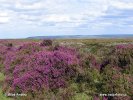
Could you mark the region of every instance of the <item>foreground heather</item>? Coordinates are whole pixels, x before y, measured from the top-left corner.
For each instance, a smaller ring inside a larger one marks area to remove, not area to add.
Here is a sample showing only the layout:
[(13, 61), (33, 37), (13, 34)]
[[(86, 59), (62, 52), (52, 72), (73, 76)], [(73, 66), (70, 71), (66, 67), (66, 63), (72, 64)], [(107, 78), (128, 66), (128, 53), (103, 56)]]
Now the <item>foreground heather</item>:
[[(11, 43), (6, 43), (6, 45), (0, 45), (1, 49), (0, 50), (0, 67), (1, 71), (5, 77), (2, 81), (2, 90), (4, 94), (13, 93), (26, 94), (26, 96), (9, 96), (13, 99), (28, 100), (119, 100), (117, 99), (124, 100), (132, 100), (133, 88), (133, 44), (123, 44), (111, 46), (107, 46), (102, 44), (84, 45), (79, 47), (69, 46), (65, 46), (55, 43), (51, 40), (44, 40), (41, 42), (33, 42), (25, 43), (16, 46)], [(126, 95), (122, 97), (118, 96), (100, 96), (100, 94), (113, 94), (111, 93), (117, 94), (115, 93), (126, 94)]]

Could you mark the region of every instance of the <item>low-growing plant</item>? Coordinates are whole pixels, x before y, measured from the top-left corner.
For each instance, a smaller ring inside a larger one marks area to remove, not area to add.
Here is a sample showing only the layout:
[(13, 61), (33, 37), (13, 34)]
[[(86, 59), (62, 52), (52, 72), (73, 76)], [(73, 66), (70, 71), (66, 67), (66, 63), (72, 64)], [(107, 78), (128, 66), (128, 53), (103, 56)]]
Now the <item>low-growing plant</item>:
[(52, 40), (43, 40), (40, 44), (40, 46), (52, 46)]
[[(102, 41), (105, 42), (101, 44), (97, 43), (99, 42), (91, 41), (95, 43), (90, 43), (85, 45), (80, 49), (79, 47), (65, 46), (57, 44), (57, 45), (51, 40), (45, 40), (40, 43), (31, 42), (26, 43), (26, 42), (19, 45), (10, 47), (4, 45), (0, 45), (0, 73), (2, 72), (0, 80), (2, 79), (2, 92), (5, 93), (25, 93), (28, 95), (25, 97), (13, 97), (14, 99), (19, 100), (78, 100), (114, 100), (121, 99), (125, 98), (115, 97), (99, 97), (100, 93), (106, 94), (111, 93), (122, 93), (127, 94), (127, 100), (132, 100), (133, 88), (133, 44), (108, 45), (104, 45), (106, 41)], [(6, 43), (12, 43), (10, 42), (3, 42)], [(111, 41), (108, 43), (112, 43)]]

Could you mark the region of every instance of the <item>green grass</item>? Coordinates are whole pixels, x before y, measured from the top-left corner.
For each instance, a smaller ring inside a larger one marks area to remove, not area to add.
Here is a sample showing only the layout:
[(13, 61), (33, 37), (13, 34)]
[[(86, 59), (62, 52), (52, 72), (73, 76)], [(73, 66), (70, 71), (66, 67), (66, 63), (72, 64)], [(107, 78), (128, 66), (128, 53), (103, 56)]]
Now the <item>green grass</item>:
[(2, 81), (6, 78), (5, 77), (3, 73), (0, 73), (0, 81)]
[(10, 98), (8, 98), (2, 93), (2, 89), (0, 87), (0, 100), (14, 100)]
[(87, 95), (83, 93), (78, 93), (74, 96), (73, 100), (92, 100), (92, 97), (90, 97)]
[(9, 98), (8, 98), (4, 95), (2, 91), (2, 87), (1, 86), (2, 86), (2, 82), (5, 78), (4, 74), (2, 73), (0, 73), (0, 96), (0, 100), (13, 100)]

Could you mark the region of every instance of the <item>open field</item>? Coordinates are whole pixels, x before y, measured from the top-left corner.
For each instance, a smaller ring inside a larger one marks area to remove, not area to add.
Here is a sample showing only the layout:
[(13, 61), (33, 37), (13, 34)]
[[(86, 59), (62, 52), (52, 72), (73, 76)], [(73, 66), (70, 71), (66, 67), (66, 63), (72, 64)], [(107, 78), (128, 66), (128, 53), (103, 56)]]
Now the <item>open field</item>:
[(0, 100), (133, 100), (133, 39), (129, 38), (124, 39), (62, 39), (46, 40), (28, 39), (4, 40), (0, 40)]

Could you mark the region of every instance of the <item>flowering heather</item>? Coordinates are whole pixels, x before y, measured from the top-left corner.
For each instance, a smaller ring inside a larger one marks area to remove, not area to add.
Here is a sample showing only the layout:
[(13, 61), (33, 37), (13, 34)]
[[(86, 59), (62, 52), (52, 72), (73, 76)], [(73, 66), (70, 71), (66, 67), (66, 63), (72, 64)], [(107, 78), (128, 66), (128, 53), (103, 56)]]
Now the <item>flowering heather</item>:
[[(78, 60), (76, 56), (76, 54), (74, 50), (69, 48), (61, 47), (55, 50), (51, 51), (47, 51), (45, 50), (39, 51), (37, 47), (38, 47), (38, 44), (29, 44), (28, 45), (24, 45), (20, 47), (16, 51), (16, 53), (10, 53), (6, 55), (5, 65), (5, 69), (8, 75), (9, 72), (13, 79), (11, 78), (13, 81), (12, 85), (11, 85), (14, 90), (14, 91), (19, 89), (22, 92), (35, 91), (40, 90), (45, 88), (50, 89), (56, 89), (61, 87), (65, 87), (67, 84), (67, 80), (68, 80), (76, 74), (74, 65), (75, 67), (78, 63)], [(27, 54), (29, 55), (25, 55), (25, 53), (22, 53), (21, 57), (18, 52), (21, 52), (25, 50), (31, 50), (32, 54), (30, 53)]]
[(115, 47), (115, 51), (121, 54), (124, 54), (122, 53), (127, 54), (132, 54), (133, 52), (133, 44), (122, 44), (120, 45), (116, 45)]
[(116, 49), (133, 49), (133, 44), (119, 44), (121, 45), (116, 45)]
[(0, 45), (0, 54), (3, 55), (7, 54), (9, 51), (13, 51), (14, 48), (9, 47)]
[(16, 58), (16, 56), (14, 52), (8, 52), (10, 53), (6, 54), (5, 58), (6, 56), (6, 58), (4, 62), (5, 67), (5, 71), (8, 75), (14, 68), (13, 63)]
[(102, 69), (108, 65), (115, 66), (120, 67), (118, 68), (126, 69), (130, 67), (131, 65), (132, 67), (133, 61), (133, 45), (131, 44), (123, 44), (119, 45), (116, 45), (112, 51), (110, 51), (110, 53), (104, 57), (104, 58), (100, 66)]
[[(115, 45), (107, 46), (103, 44), (103, 46), (95, 45), (90, 46), (85, 45), (81, 48), (74, 46), (64, 46), (59, 44), (57, 40), (54, 42), (50, 40), (45, 40), (40, 43), (38, 42), (29, 41), (20, 43), (15, 43), (16, 39), (13, 43), (13, 46), (10, 45), (11, 41), (2, 41), (3, 44), (0, 44), (0, 73), (4, 73), (2, 74), (5, 75), (5, 79), (2, 84), (3, 84), (2, 88), (4, 93), (24, 93), (28, 94), (27, 97), (14, 97), (12, 98), (23, 100), (65, 100), (80, 100), (107, 100), (124, 99), (119, 97), (100, 97), (95, 94), (106, 93), (104, 94), (113, 93), (123, 93), (127, 94), (129, 98), (126, 100), (132, 100), (133, 88), (133, 44), (127, 44)], [(93, 47), (96, 46), (96, 48)]]
[[(78, 55), (80, 59), (80, 65), (87, 68), (94, 68), (100, 70), (100, 64), (95, 56), (91, 54), (85, 54), (87, 53), (79, 55)], [(81, 56), (81, 57), (80, 58), (80, 56)]]
[[(1, 50), (0, 48), (0, 64), (5, 64), (5, 68), (10, 68), (10, 66), (8, 65), (12, 60), (13, 62), (13, 58), (15, 54), (16, 48), (14, 47), (0, 46)], [(5, 63), (6, 62), (8, 63)]]
[(125, 44), (121, 45), (117, 45), (116, 48), (116, 49), (114, 53), (114, 57), (116, 57), (115, 61), (116, 60), (117, 63), (118, 61), (118, 66), (122, 67), (125, 66), (130, 66), (128, 65), (132, 64), (133, 56), (132, 57), (133, 53), (133, 45), (131, 44)]
[(68, 47), (62, 46), (58, 46), (54, 47), (54, 49), (55, 51), (59, 51), (70, 54), (71, 55), (75, 55), (77, 53), (76, 49)]
[[(94, 100), (101, 100), (100, 97), (94, 96)], [(102, 97), (102, 100), (108, 100), (108, 98), (106, 97)]]
[(38, 43), (28, 43), (26, 44), (21, 45), (23, 46), (18, 47), (18, 51), (23, 54), (31, 54), (39, 51), (42, 50), (42, 49)]

